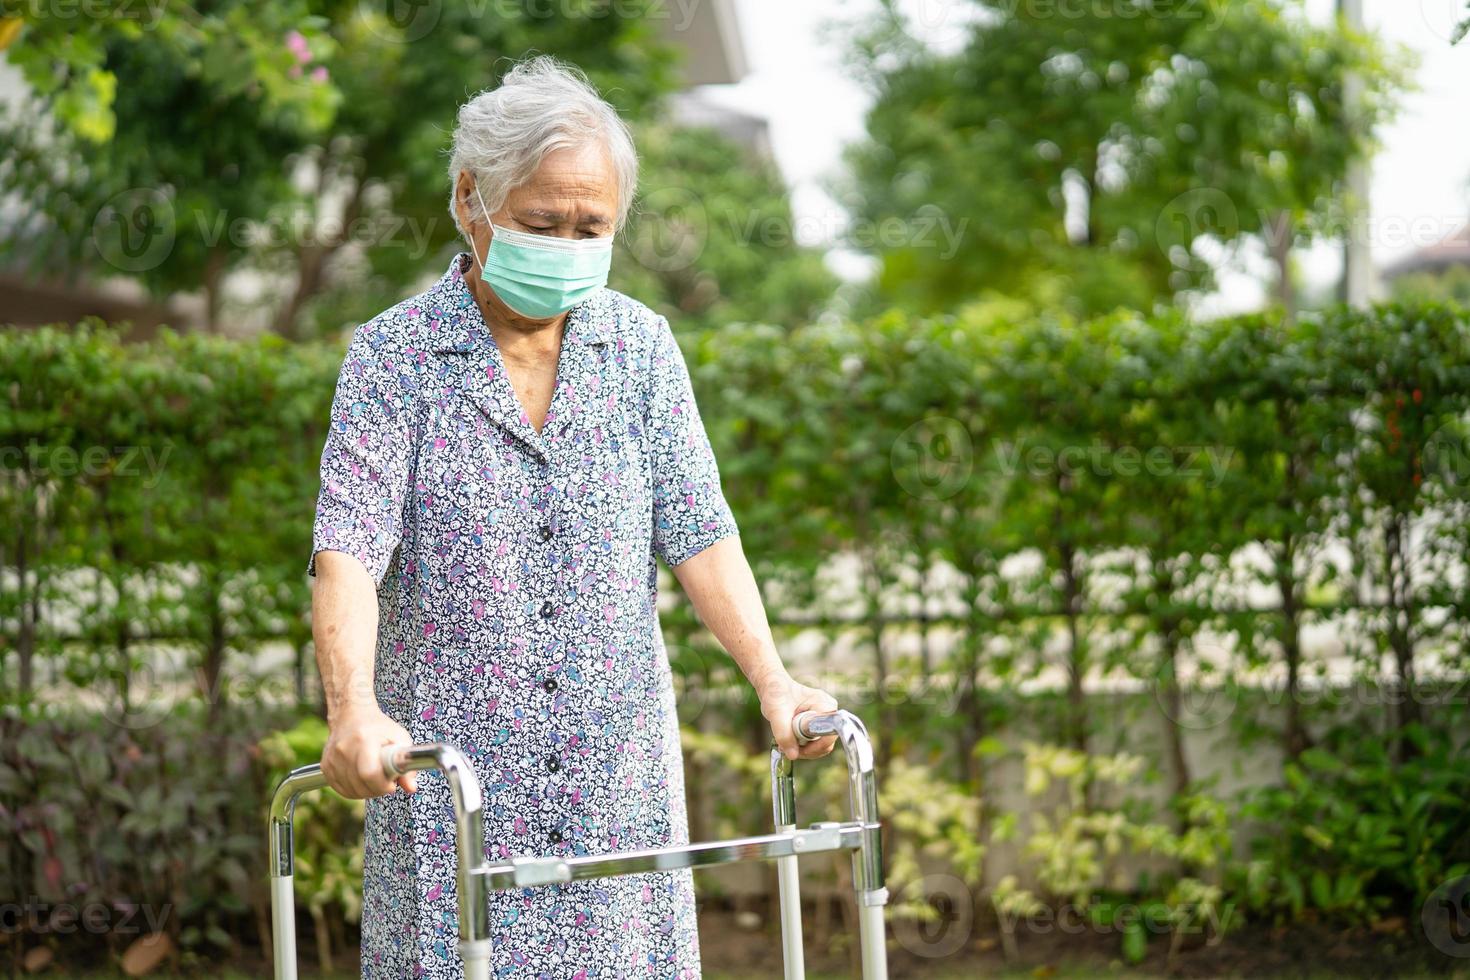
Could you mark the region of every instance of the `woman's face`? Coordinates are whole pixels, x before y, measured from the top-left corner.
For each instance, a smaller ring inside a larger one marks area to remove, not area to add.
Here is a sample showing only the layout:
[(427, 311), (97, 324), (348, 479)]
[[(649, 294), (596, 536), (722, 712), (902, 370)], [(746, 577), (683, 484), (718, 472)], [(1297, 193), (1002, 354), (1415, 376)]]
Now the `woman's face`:
[[(530, 180), (510, 191), (502, 207), (491, 215), (493, 223), (509, 229), (564, 238), (585, 239), (613, 235), (618, 207), (617, 183), (611, 157), (601, 144), (555, 150), (546, 156)], [(473, 275), (468, 278), (478, 297), (495, 311), (503, 322), (542, 325), (560, 319), (533, 320), (511, 312), (480, 279), (480, 260), (486, 255), (492, 235), (468, 172), (460, 172), (456, 187), (456, 204), (461, 225), (469, 230), (473, 245), (474, 260)]]

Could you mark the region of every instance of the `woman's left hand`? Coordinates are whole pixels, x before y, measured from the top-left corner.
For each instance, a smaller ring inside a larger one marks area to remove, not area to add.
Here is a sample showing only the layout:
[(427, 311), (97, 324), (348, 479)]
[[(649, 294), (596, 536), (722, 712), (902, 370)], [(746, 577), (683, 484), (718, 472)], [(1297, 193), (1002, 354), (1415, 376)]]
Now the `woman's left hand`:
[(778, 747), (788, 759), (814, 759), (830, 754), (836, 742), (836, 735), (826, 735), (803, 745), (798, 745), (793, 726), (793, 719), (803, 711), (830, 712), (839, 709), (838, 701), (825, 691), (796, 682), (784, 673), (760, 683), (757, 687), (762, 713), (770, 725)]

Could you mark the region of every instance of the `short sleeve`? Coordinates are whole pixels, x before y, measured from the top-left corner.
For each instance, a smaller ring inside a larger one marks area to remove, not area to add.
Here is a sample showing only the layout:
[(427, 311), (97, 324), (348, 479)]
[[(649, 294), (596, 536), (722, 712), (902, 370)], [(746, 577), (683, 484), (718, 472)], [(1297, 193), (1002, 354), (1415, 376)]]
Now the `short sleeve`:
[(659, 315), (654, 331), (647, 427), (652, 462), (653, 500), (653, 552), (672, 567), (681, 563), (726, 537), (739, 531), (722, 489), (716, 460), (696, 403), (685, 359), (666, 318)]
[(320, 487), (317, 500), (308, 575), (316, 575), (316, 555), (325, 549), (355, 555), (380, 584), (400, 540), (412, 469), (415, 440), (411, 366), (381, 321), (371, 321), (356, 329), (340, 371), (331, 408), (330, 425), (320, 461)]

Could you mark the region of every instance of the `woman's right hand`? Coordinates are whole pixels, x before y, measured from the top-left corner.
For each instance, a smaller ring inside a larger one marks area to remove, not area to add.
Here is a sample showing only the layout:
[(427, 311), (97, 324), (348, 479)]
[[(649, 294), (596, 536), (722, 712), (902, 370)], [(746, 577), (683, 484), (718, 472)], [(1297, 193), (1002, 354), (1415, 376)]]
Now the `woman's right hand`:
[(387, 795), (399, 787), (410, 794), (416, 790), (416, 773), (404, 773), (395, 780), (388, 778), (383, 771), (382, 748), (387, 745), (409, 745), (411, 741), (409, 733), (374, 704), (342, 709), (329, 720), (329, 736), (320, 762), (328, 785), (342, 796), (351, 799), (363, 799)]

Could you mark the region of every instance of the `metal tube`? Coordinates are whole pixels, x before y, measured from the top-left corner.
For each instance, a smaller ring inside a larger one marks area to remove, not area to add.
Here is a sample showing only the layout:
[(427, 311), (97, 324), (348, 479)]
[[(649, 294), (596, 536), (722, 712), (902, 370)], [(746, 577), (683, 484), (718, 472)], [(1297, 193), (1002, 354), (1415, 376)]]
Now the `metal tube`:
[(871, 741), (861, 720), (845, 710), (820, 714), (805, 711), (793, 721), (799, 740), (835, 734), (846, 755), (849, 780), (850, 811), (853, 823), (861, 827), (861, 847), (853, 853), (853, 881), (859, 912), (860, 941), (862, 945), (864, 977), (870, 980), (887, 980), (886, 941), (882, 908), (889, 898), (885, 884), (874, 757)]
[[(643, 872), (700, 867), (746, 860), (776, 860), (780, 887), (783, 943), (787, 980), (802, 980), (804, 975), (797, 861), (799, 854), (853, 850), (853, 879), (858, 901), (863, 974), (867, 980), (886, 980), (887, 970), (883, 909), (889, 895), (884, 883), (878, 803), (872, 746), (862, 722), (845, 710), (824, 714), (804, 713), (794, 721), (802, 744), (825, 734), (836, 734), (848, 762), (851, 822), (818, 823), (805, 830), (796, 830), (793, 763), (774, 748), (771, 759), (775, 834), (722, 841), (564, 858), (526, 857), (491, 866), (485, 856), (482, 794), (477, 776), (467, 759), (455, 748), (442, 744), (388, 747), (383, 752), (384, 771), (391, 779), (405, 772), (438, 769), (445, 773), (456, 813), (460, 948), (467, 980), (490, 980), (489, 891)], [(272, 799), (269, 830), (271, 853), (273, 942), (276, 980), (296, 980), (293, 876), (294, 864), (292, 821), (297, 797), (327, 784), (318, 764), (293, 770), (278, 786)]]
[[(486, 867), (481, 788), (471, 765), (458, 749), (441, 743), (384, 748), (383, 754), (384, 772), (390, 779), (407, 772), (441, 769), (448, 783), (455, 809), (458, 853), (457, 879), (460, 914), (460, 949), (469, 980), (487, 980), (491, 944), (488, 920), (489, 911), (484, 872)], [(319, 763), (295, 769), (282, 780), (272, 797), (269, 823), (274, 965), (276, 980), (296, 980), (293, 872), (294, 868), (293, 816), (296, 802), (301, 794), (327, 786)]]
[(294, 871), (293, 817), (296, 800), (301, 794), (326, 786), (325, 777), (321, 774), (319, 765), (300, 767), (288, 774), (277, 787), (272, 798), (269, 820), (270, 858), (274, 966), (276, 980), (296, 980), (296, 944), (293, 875)]
[[(799, 861), (796, 856), (775, 858), (776, 865), (785, 980), (804, 980), (804, 950), (801, 920), (799, 869)], [(776, 833), (793, 833), (795, 829), (794, 773), (792, 761), (784, 756), (778, 748), (772, 748), (771, 756), (772, 798)]]
[(859, 938), (861, 955), (862, 975), (865, 980), (887, 980), (888, 975), (886, 949), (886, 938), (882, 905), (865, 905), (859, 904), (858, 909)]
[(646, 849), (565, 857), (516, 857), (477, 871), (488, 889), (496, 891), (647, 872), (701, 868), (743, 861), (766, 860), (840, 850), (858, 850), (862, 845), (864, 827), (854, 822), (838, 823), (817, 823), (809, 828), (774, 834)]
[(404, 772), (438, 769), (443, 772), (450, 788), (456, 819), (457, 875), (460, 951), (468, 972), (473, 964), (482, 961), (488, 962), (491, 952), (489, 921), (489, 905), (484, 875), (474, 873), (489, 866), (486, 857), (482, 792), (478, 778), (467, 758), (457, 749), (441, 742), (421, 745), (389, 747), (383, 751), (384, 771), (391, 779)]
[(296, 963), (293, 877), (288, 876), (273, 876), (271, 880), (272, 920), (272, 939), (275, 975), (280, 980), (296, 980)]

